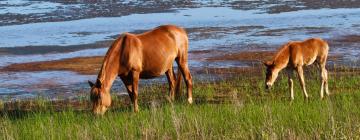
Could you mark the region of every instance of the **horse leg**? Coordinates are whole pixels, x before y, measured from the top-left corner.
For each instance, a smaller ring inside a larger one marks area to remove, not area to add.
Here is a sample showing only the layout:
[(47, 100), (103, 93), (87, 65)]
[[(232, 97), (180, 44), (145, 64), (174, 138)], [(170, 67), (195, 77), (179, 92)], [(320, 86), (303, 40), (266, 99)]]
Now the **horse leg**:
[(328, 72), (326, 68), (323, 68), (323, 73), (322, 71), (323, 74), (321, 75), (325, 75), (324, 76), (325, 81), (324, 79), (325, 84), (324, 82), (325, 88), (325, 92), (328, 97), (330, 94), (328, 86)]
[(287, 69), (288, 81), (289, 89), (291, 100), (294, 100), (294, 95), (293, 84), (293, 79), (292, 78), (293, 70), (289, 68)]
[(173, 71), (174, 79), (176, 79), (175, 82), (175, 95), (177, 99), (181, 98), (182, 95), (181, 88), (182, 74), (180, 69), (178, 68), (177, 72), (177, 76), (175, 76), (174, 68)]
[(175, 97), (175, 88), (174, 90), (175, 84), (175, 78), (174, 80), (175, 76), (174, 78), (173, 68), (172, 67), (165, 73), (166, 75), (168, 80), (169, 86), (170, 100), (173, 101)]
[(304, 77), (303, 70), (302, 66), (298, 66), (297, 69), (297, 71), (299, 79), (302, 89), (303, 93), (305, 97), (305, 99), (308, 99), (308, 95), (306, 90), (305, 85)]
[[(320, 62), (321, 76), (321, 92), (320, 90), (321, 99), (325, 98), (324, 97), (324, 92), (323, 94), (324, 90), (325, 90), (326, 95), (329, 96), (328, 85), (328, 73), (326, 67), (325, 69), (326, 61), (326, 57)], [(324, 88), (325, 85), (325, 89)]]
[(192, 81), (192, 77), (190, 73), (190, 71), (188, 67), (187, 58), (185, 57), (186, 58), (181, 58), (177, 60), (177, 63), (184, 77), (187, 88), (188, 101), (191, 105), (193, 101), (192, 96), (192, 85), (193, 87)]
[(134, 112), (138, 112), (139, 111), (138, 106), (138, 84), (140, 76), (140, 72), (134, 71), (132, 71), (132, 86), (133, 100), (132, 98), (134, 105)]
[(132, 91), (132, 82), (128, 80), (128, 79), (124, 77), (120, 77), (126, 88), (128, 93), (131, 100), (131, 102), (133, 102), (133, 98), (134, 98)]

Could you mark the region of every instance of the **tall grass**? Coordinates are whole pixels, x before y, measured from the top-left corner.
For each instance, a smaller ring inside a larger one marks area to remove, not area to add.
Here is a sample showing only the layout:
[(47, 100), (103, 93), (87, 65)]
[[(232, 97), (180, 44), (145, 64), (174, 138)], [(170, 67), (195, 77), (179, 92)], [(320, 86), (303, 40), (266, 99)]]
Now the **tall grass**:
[(3, 104), (0, 120), (0, 139), (131, 139), (360, 139), (360, 102), (359, 75), (352, 75), (330, 76), (330, 90), (332, 95), (324, 100), (320, 100), (319, 92), (320, 88), (320, 80), (316, 72), (310, 72), (306, 80), (308, 92), (311, 96), (310, 100), (304, 101), (297, 79), (295, 86), (295, 100), (290, 103), (286, 78), (282, 74), (274, 88), (267, 93), (264, 89), (263, 76), (252, 77), (248, 76), (233, 76), (232, 78), (209, 82), (195, 81), (194, 92), (195, 104), (189, 106), (184, 99), (171, 103), (166, 101), (167, 89), (167, 84), (151, 85), (142, 88), (140, 98), (140, 113), (133, 113), (127, 96), (114, 98), (114, 107), (102, 117), (95, 117), (89, 111), (88, 101), (82, 99), (78, 105), (86, 109), (76, 109), (70, 106), (59, 109), (54, 107), (53, 103), (48, 103), (41, 100), (32, 102), (36, 105), (40, 103), (39, 107), (23, 110), (21, 105), (14, 109), (10, 110)]

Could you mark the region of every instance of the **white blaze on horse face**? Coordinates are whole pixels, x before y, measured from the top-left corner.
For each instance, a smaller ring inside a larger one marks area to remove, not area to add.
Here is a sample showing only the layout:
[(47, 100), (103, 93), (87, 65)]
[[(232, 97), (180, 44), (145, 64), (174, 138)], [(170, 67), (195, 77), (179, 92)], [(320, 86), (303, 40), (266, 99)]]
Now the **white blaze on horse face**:
[(97, 107), (93, 110), (93, 113), (96, 115), (102, 115), (107, 111), (107, 107), (102, 105), (101, 105)]
[(101, 93), (101, 89), (100, 89), (96, 87), (92, 87), (90, 94), (91, 100), (93, 104), (93, 106), (92, 110), (95, 115), (102, 115), (106, 112), (107, 108), (109, 105), (110, 104), (108, 100), (110, 100), (107, 98), (109, 98), (108, 96), (104, 96), (104, 93)]
[(277, 78), (278, 76), (279, 70), (277, 69), (272, 69), (268, 76), (269, 76), (271, 77), (267, 78), (266, 85), (267, 87), (271, 87)]
[(107, 111), (108, 107), (106, 105), (102, 104), (102, 101), (100, 97), (99, 99), (98, 99), (95, 101), (93, 101), (93, 113), (96, 115), (102, 115)]

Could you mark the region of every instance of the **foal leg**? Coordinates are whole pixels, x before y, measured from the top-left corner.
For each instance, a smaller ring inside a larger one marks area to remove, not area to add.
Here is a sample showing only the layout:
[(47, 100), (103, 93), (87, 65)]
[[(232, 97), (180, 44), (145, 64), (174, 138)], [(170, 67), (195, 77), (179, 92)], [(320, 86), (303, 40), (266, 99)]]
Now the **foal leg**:
[(325, 81), (325, 91), (326, 95), (328, 95), (329, 97), (330, 94), (328, 86), (328, 72), (326, 68), (324, 68), (323, 71), (324, 74), (323, 74), (325, 78), (324, 77)]
[(294, 95), (293, 84), (293, 79), (292, 78), (293, 70), (289, 68), (287, 69), (288, 81), (289, 89), (291, 100), (294, 100)]
[(132, 79), (133, 83), (132, 84), (133, 98), (134, 108), (134, 112), (138, 112), (139, 111), (138, 106), (138, 85), (140, 74), (140, 72), (134, 71), (132, 71)]
[(303, 70), (302, 66), (298, 66), (297, 69), (297, 71), (299, 79), (302, 89), (303, 93), (305, 97), (305, 99), (308, 99), (308, 95), (306, 90), (305, 85), (304, 77)]
[(192, 96), (192, 85), (193, 87), (192, 81), (192, 77), (190, 73), (190, 71), (188, 67), (187, 58), (180, 58), (178, 61), (177, 59), (177, 63), (184, 77), (187, 88), (188, 101), (191, 105), (193, 101)]
[(322, 100), (324, 96), (324, 85), (325, 87), (325, 92), (327, 96), (329, 96), (328, 85), (328, 73), (325, 67), (325, 63), (323, 61), (320, 65), (321, 73), (321, 88), (320, 95)]
[(169, 86), (170, 99), (172, 102), (175, 98), (175, 87), (174, 89), (175, 85), (175, 79), (173, 71), (173, 70), (172, 66), (165, 74), (166, 74), (168, 80)]

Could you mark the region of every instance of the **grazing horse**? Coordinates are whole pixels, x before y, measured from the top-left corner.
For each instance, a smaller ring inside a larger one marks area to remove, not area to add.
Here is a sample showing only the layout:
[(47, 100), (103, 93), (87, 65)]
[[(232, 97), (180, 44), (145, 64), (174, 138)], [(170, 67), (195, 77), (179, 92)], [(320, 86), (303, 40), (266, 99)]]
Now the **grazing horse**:
[[(183, 74), (187, 88), (188, 101), (191, 105), (193, 101), (192, 96), (192, 78), (188, 66), (188, 37), (186, 32), (184, 29), (171, 25), (163, 25), (141, 34), (137, 34), (125, 33), (115, 40), (107, 52), (104, 58), (103, 63), (95, 83), (88, 81), (91, 88), (90, 97), (93, 104), (92, 110), (94, 114), (104, 114), (107, 109), (111, 104), (110, 88), (118, 75), (124, 84), (127, 90), (134, 107), (134, 112), (138, 112), (138, 85), (139, 79), (148, 79), (157, 77), (166, 74), (168, 80), (170, 96), (173, 101), (176, 89), (179, 89), (181, 77), (181, 73)], [(177, 77), (175, 76), (173, 68), (173, 63), (175, 60), (179, 68)]]
[(325, 67), (326, 64), (329, 47), (327, 42), (319, 38), (312, 38), (301, 42), (299, 41), (293, 41), (289, 42), (279, 49), (279, 50), (273, 59), (263, 63), (267, 67), (266, 72), (266, 88), (268, 89), (272, 86), (278, 75), (281, 70), (285, 68), (287, 69), (288, 77), (288, 82), (291, 98), (292, 101), (294, 98), (293, 83), (292, 76), (293, 70), (296, 70), (302, 89), (302, 90), (306, 100), (308, 96), (305, 86), (303, 71), (303, 65), (310, 65), (315, 62), (319, 65), (321, 72), (321, 88), (320, 95), (322, 100), (324, 96), (324, 90), (327, 95), (329, 95), (328, 86), (328, 76), (327, 71)]

